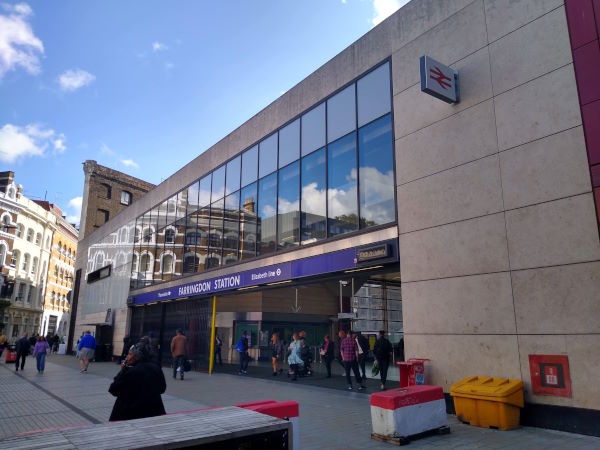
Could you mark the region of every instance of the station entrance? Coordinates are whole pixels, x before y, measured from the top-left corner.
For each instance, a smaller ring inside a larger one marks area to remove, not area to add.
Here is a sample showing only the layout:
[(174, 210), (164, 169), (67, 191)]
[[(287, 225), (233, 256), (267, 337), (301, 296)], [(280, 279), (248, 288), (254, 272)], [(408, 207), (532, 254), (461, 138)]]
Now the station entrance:
[[(222, 342), (221, 357), (224, 363), (237, 364), (238, 356), (235, 347), (244, 330), (248, 333), (249, 353), (253, 361), (267, 364), (271, 361), (270, 342), (273, 333), (277, 333), (287, 348), (294, 332), (304, 331), (315, 361), (320, 360), (319, 349), (326, 334), (336, 343), (338, 330), (359, 331), (368, 338), (372, 348), (379, 330), (384, 330), (394, 346), (396, 358), (403, 358), (403, 342), (402, 299), (400, 277), (396, 266), (353, 274), (341, 274), (317, 277), (310, 280), (303, 279), (301, 283), (294, 281), (246, 290), (240, 290), (217, 295), (215, 324), (216, 332)], [(159, 349), (161, 364), (171, 365), (170, 341), (180, 327), (188, 339), (188, 357), (194, 370), (208, 371), (210, 356), (213, 298), (206, 296), (198, 296), (131, 307), (129, 336), (132, 343), (147, 335), (155, 341)]]

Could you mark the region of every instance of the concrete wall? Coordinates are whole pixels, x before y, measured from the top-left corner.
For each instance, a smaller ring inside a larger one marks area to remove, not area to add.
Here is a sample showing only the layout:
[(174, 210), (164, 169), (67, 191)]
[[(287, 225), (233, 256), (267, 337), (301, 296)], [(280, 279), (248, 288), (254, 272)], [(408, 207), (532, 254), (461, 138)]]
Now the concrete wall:
[[(600, 409), (600, 391), (594, 386), (600, 362), (600, 246), (565, 12), (563, 1), (476, 0), (393, 53), (393, 66), (398, 208), (406, 354), (430, 359), (428, 380), (449, 390), (451, 384), (469, 375), (490, 375), (524, 379), (527, 402)], [(532, 396), (528, 354), (569, 355), (573, 398)], [(451, 106), (420, 92), (417, 58), (425, 53), (460, 70), (461, 103)]]

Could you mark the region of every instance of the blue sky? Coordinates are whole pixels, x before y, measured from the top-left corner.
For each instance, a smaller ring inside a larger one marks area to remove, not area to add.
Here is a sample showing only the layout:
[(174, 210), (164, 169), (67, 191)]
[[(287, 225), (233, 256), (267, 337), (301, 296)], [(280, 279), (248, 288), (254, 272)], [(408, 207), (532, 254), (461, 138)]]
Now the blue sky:
[(0, 0), (0, 171), (12, 170), (29, 198), (44, 198), (59, 205), (70, 221), (78, 223), (83, 187), (82, 161), (89, 159), (157, 184), (236, 128), (407, 2), (402, 0), (276, 0), (170, 1), (146, 0), (87, 2), (73, 0), (17, 2), (4, 3)]

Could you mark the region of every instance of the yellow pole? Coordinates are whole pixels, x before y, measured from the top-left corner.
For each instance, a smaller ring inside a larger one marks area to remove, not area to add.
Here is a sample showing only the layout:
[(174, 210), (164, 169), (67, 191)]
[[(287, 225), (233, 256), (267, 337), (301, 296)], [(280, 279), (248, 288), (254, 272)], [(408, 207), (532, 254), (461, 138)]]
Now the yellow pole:
[(215, 341), (215, 332), (216, 304), (216, 294), (213, 297), (213, 301), (212, 324), (211, 338), (210, 351), (209, 374), (210, 376), (212, 373), (214, 363)]

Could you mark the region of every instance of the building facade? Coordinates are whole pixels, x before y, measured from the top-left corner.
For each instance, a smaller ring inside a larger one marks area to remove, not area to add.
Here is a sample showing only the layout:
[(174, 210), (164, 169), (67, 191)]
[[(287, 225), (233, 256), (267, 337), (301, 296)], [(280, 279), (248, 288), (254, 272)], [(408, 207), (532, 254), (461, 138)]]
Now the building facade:
[(45, 201), (35, 201), (42, 207), (53, 214), (56, 220), (55, 227), (52, 237), (50, 259), (46, 276), (46, 284), (43, 305), (43, 315), (40, 333), (45, 336), (49, 333), (58, 335), (62, 337), (67, 335), (70, 321), (71, 301), (71, 295), (75, 277), (75, 262), (77, 251), (78, 232), (73, 225), (67, 222), (58, 206)]
[[(586, 25), (589, 37), (577, 25), (591, 16), (580, 8), (593, 2), (474, 0), (413, 0), (237, 129), (178, 171), (124, 212), (79, 242), (77, 334), (93, 325), (110, 332), (103, 334), (118, 354), (124, 334), (136, 337), (153, 331), (165, 345), (178, 326), (190, 337), (192, 358), (200, 365), (207, 362), (213, 296), (217, 296), (215, 323), (230, 349), (243, 330), (249, 331), (253, 355), (261, 359), (270, 335), (277, 330), (286, 340), (292, 330), (306, 329), (313, 344), (326, 334), (351, 327), (369, 334), (384, 328), (395, 343), (403, 339), (406, 356), (429, 358), (425, 382), (441, 385), (447, 393), (452, 383), (472, 374), (523, 379), (526, 397), (523, 423), (597, 434), (600, 417), (600, 392), (593, 386), (600, 360), (600, 271), (598, 143), (589, 120), (600, 97), (589, 85), (589, 69), (579, 54), (598, 41), (597, 28)], [(421, 91), (419, 58), (428, 55), (458, 70), (461, 101), (449, 105)]]
[(50, 255), (50, 248), (56, 220), (52, 214), (34, 202), (22, 195), (22, 187), (15, 185), (13, 172), (6, 172), (5, 183), (0, 194), (0, 206), (3, 238), (0, 242), (0, 252), (3, 276), (2, 290), (4, 309), (2, 321), (5, 334), (11, 341), (26, 332), (31, 334), (39, 332), (42, 318), (46, 276)]
[(153, 184), (147, 182), (110, 168), (98, 164), (93, 160), (87, 160), (82, 164), (85, 176), (80, 225), (81, 239), (102, 225), (153, 188)]

